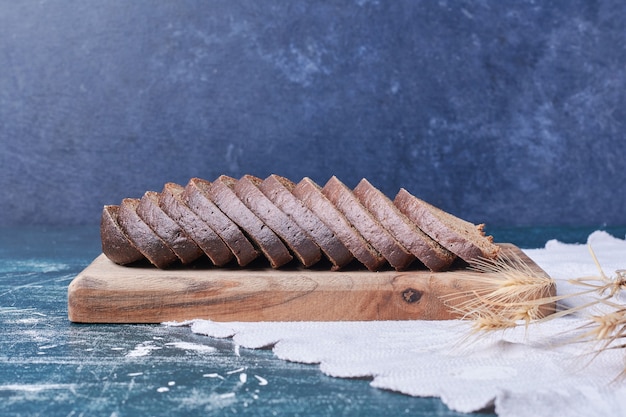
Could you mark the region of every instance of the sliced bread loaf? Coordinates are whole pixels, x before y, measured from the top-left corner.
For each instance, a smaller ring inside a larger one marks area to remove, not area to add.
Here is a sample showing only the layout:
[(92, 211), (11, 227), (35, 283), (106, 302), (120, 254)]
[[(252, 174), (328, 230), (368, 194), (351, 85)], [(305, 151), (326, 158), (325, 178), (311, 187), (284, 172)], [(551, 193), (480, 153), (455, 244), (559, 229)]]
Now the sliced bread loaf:
[(442, 210), (412, 195), (402, 187), (395, 198), (393, 204), (424, 232), (433, 239), (468, 263), (480, 258), (492, 259), (497, 257), (499, 252), (499, 246), (495, 245), (491, 236), (485, 236), (483, 229), (484, 225), (475, 225)]
[(332, 202), (325, 197), (320, 187), (313, 181), (309, 178), (305, 176), (296, 186), (293, 190), (293, 195), (299, 199), (327, 225), (359, 262), (366, 266), (369, 270), (374, 271), (380, 270), (385, 263), (385, 258), (378, 253), (360, 234), (350, 223), (342, 213), (334, 206)]
[(219, 236), (184, 203), (182, 196), (184, 188), (180, 185), (172, 183), (166, 183), (159, 196), (159, 205), (181, 228), (203, 251), (215, 266), (222, 266), (228, 263), (233, 257), (232, 253)]
[(409, 252), (378, 222), (358, 200), (349, 188), (344, 184), (335, 176), (332, 176), (322, 189), (322, 193), (342, 212), (351, 224), (389, 263), (393, 267), (397, 270), (405, 270), (416, 258)]
[(132, 263), (144, 259), (144, 256), (134, 246), (118, 224), (118, 216), (119, 206), (115, 205), (104, 205), (101, 217), (100, 229), (102, 248), (103, 253), (113, 262), (117, 264), (124, 265)]
[(239, 227), (212, 202), (209, 195), (210, 182), (199, 178), (192, 178), (186, 186), (182, 198), (189, 208), (190, 208), (218, 234), (233, 253), (239, 266), (245, 266), (258, 257), (259, 253), (245, 236)]
[(443, 247), (418, 228), (394, 205), (392, 201), (366, 179), (362, 179), (352, 192), (355, 196), (380, 224), (384, 227), (408, 250), (431, 271), (442, 271), (448, 269), (456, 257), (453, 253)]
[(176, 255), (180, 260), (182, 264), (188, 264), (196, 260), (202, 256), (203, 252), (199, 247), (182, 229), (177, 222), (173, 220), (163, 211), (159, 205), (159, 196), (157, 192), (151, 191), (147, 191), (143, 195), (137, 208), (137, 214), (168, 246)]
[(162, 269), (167, 267), (176, 262), (178, 258), (168, 246), (139, 216), (136, 211), (141, 200), (133, 198), (126, 198), (122, 200), (118, 213), (118, 223), (135, 248), (136, 248), (155, 266)]
[(279, 236), (303, 266), (309, 267), (318, 262), (321, 258), (321, 252), (319, 248), (308, 235), (304, 232), (300, 226), (284, 213), (265, 196), (259, 187), (262, 182), (260, 178), (249, 175), (245, 175), (237, 181), (234, 187), (235, 192), (242, 202)]
[(292, 194), (292, 190), (295, 188), (296, 184), (286, 178), (273, 174), (264, 180), (258, 187), (264, 194), (268, 198), (307, 233), (313, 240), (332, 264), (332, 270), (338, 270), (347, 265), (353, 260), (353, 256), (345, 246), (329, 228), (310, 210), (306, 207), (304, 203)]
[(293, 259), (288, 250), (277, 235), (244, 204), (235, 193), (234, 188), (237, 180), (226, 175), (222, 175), (212, 182), (209, 191), (209, 196), (219, 209), (241, 228), (256, 246), (258, 247), (268, 260), (273, 268), (278, 268), (289, 262)]

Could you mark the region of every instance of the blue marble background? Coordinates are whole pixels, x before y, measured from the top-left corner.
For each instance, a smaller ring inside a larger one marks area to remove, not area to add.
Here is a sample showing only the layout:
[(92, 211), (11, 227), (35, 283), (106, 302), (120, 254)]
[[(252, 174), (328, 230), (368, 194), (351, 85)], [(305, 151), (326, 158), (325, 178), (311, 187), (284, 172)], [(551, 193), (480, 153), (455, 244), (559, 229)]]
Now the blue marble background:
[(160, 190), (166, 181), (184, 183), (193, 175), (211, 180), (221, 174), (265, 176), (273, 172), (295, 179), (307, 176), (322, 184), (333, 174), (352, 187), (364, 176), (391, 197), (401, 187), (470, 221), (503, 226), (544, 225), (626, 225), (626, 139), (626, 3), (619, 0), (581, 1), (461, 1), (367, 0), (322, 2), (307, 0), (237, 1), (0, 1), (0, 225), (39, 224), (98, 224), (102, 204), (116, 204), (124, 197), (137, 197), (147, 190)]

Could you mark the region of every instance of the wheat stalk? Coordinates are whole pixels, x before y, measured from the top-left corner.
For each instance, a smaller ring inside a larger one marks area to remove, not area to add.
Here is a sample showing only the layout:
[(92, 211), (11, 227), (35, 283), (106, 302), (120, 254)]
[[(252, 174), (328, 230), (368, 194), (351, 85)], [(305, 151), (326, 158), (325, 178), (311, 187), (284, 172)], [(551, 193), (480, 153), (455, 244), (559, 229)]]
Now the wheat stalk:
[(545, 306), (556, 301), (554, 297), (549, 296), (551, 290), (554, 286), (554, 282), (549, 276), (539, 273), (532, 269), (517, 255), (501, 253), (496, 259), (478, 259), (469, 267), (473, 270), (482, 273), (469, 276), (465, 280), (471, 281), (472, 289), (469, 295), (467, 292), (451, 295), (444, 300), (450, 308), (461, 314), (463, 318), (473, 320), (473, 328), (475, 332), (500, 330), (515, 327), (521, 322), (528, 324), (545, 316), (547, 311)]
[(586, 340), (595, 340), (601, 343), (598, 353), (610, 348), (625, 348), (626, 344), (616, 342), (626, 337), (626, 305), (610, 300), (617, 298), (621, 291), (626, 288), (626, 270), (617, 270), (614, 277), (607, 277), (602, 268), (590, 244), (589, 251), (599, 272), (599, 276), (579, 278), (570, 280), (571, 283), (587, 288), (587, 290), (571, 295), (576, 296), (583, 294), (596, 293), (596, 298), (586, 304), (587, 307), (600, 306), (607, 307), (613, 311), (604, 312), (588, 317), (588, 322), (581, 327), (590, 329), (585, 333), (578, 338)]
[(607, 277), (604, 272), (591, 245), (587, 246), (594, 262), (600, 274), (599, 276), (586, 277), (569, 280), (570, 283), (590, 288), (586, 292), (574, 294), (577, 295), (592, 292), (596, 292), (606, 300), (618, 294), (622, 289), (626, 289), (626, 270), (617, 270), (614, 278)]
[(614, 311), (596, 315), (592, 315), (589, 319), (589, 323), (584, 326), (592, 328), (588, 332), (582, 335), (582, 338), (588, 338), (597, 340), (602, 342), (601, 349), (612, 347), (623, 347), (623, 345), (615, 345), (614, 342), (625, 337), (626, 337), (626, 307), (605, 301), (602, 303), (615, 307)]
[[(594, 341), (600, 344), (595, 351), (596, 355), (608, 349), (626, 349), (626, 305), (614, 301), (622, 290), (626, 289), (626, 270), (617, 270), (614, 277), (608, 277), (604, 272), (590, 244), (588, 248), (600, 275), (572, 279), (568, 282), (583, 288), (578, 292), (556, 296), (549, 295), (554, 282), (551, 278), (534, 271), (517, 256), (503, 255), (493, 260), (480, 259), (470, 266), (473, 270), (486, 273), (465, 278), (471, 281), (476, 288), (470, 294), (460, 293), (446, 298), (445, 302), (466, 319), (473, 320), (472, 330), (476, 333), (509, 329), (523, 324), (527, 327), (532, 323), (541, 322), (581, 312), (586, 313), (596, 307), (603, 307), (603, 311), (588, 317), (587, 323), (574, 330), (585, 331), (573, 340)], [(574, 307), (564, 308), (546, 316), (544, 306), (564, 300), (596, 294), (590, 301)], [(626, 376), (626, 370), (620, 376)]]

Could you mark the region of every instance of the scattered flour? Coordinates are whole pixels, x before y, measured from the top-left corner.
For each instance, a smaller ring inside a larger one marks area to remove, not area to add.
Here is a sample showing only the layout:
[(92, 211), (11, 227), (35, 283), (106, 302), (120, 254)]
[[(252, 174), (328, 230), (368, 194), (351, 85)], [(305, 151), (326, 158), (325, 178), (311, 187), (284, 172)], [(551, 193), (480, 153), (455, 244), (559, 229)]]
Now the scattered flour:
[(192, 343), (188, 342), (173, 342), (164, 344), (167, 346), (170, 346), (184, 350), (200, 352), (205, 353), (215, 352), (217, 349), (213, 347), (205, 345)]
[(151, 342), (149, 341), (140, 344), (135, 347), (132, 351), (129, 352), (124, 356), (129, 357), (142, 357), (147, 356), (154, 350), (159, 350), (163, 348), (156, 346)]
[(268, 380), (260, 376), (256, 375), (253, 376), (258, 380), (258, 384), (262, 386), (268, 385)]
[(217, 373), (210, 373), (208, 374), (203, 374), (203, 377), (208, 378), (216, 378), (224, 380), (225, 378), (219, 374)]
[(7, 385), (0, 385), (0, 392), (7, 391), (35, 392), (38, 392), (50, 390), (65, 390), (74, 391), (76, 386), (73, 384), (9, 384)]
[(228, 371), (227, 374), (229, 375), (242, 372), (246, 369), (242, 367), (240, 368), (238, 368), (234, 370)]

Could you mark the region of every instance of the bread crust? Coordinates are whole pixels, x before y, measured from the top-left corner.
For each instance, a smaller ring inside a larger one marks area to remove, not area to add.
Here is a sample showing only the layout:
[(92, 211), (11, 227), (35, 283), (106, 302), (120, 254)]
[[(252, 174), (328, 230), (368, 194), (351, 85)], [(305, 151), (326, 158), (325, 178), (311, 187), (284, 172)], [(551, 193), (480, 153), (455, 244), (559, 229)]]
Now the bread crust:
[(306, 205), (292, 194), (292, 190), (295, 188), (296, 184), (284, 177), (273, 174), (268, 177), (259, 185), (259, 189), (278, 207), (291, 219), (301, 227), (303, 231), (309, 235), (332, 265), (331, 270), (338, 270), (347, 265), (354, 259), (353, 255), (328, 227), (320, 220), (318, 216), (306, 207)]
[(187, 205), (191, 209), (218, 234), (229, 248), (235, 257), (239, 266), (246, 266), (258, 257), (259, 253), (246, 237), (239, 227), (212, 202), (209, 196), (208, 192), (211, 182), (198, 178), (192, 178), (186, 186), (182, 196), (183, 200)]
[(319, 248), (307, 234), (302, 230), (298, 224), (285, 214), (265, 196), (259, 188), (262, 182), (260, 178), (255, 177), (251, 175), (245, 175), (237, 181), (234, 187), (235, 192), (242, 202), (266, 224), (271, 229), (277, 234), (304, 267), (309, 267), (318, 262), (321, 258), (321, 252)]
[(102, 248), (103, 253), (113, 262), (121, 265), (125, 265), (145, 259), (141, 252), (136, 248), (125, 234), (119, 225), (117, 219), (118, 217), (119, 205), (104, 205), (101, 217), (100, 229)]
[(394, 205), (423, 231), (433, 239), (465, 261), (470, 263), (480, 258), (492, 259), (497, 257), (500, 249), (497, 245), (493, 244), (493, 237), (484, 235), (483, 225), (475, 225), (442, 210), (414, 196), (402, 187), (394, 199)]
[(322, 192), (321, 188), (313, 181), (309, 178), (305, 176), (296, 186), (293, 190), (293, 194), (298, 198), (326, 224), (348, 249), (358, 261), (371, 271), (378, 271), (383, 267), (386, 261), (360, 234), (357, 230), (353, 228), (345, 217)]
[(121, 203), (118, 214), (118, 222), (121, 228), (132, 243), (151, 263), (157, 267), (162, 269), (166, 268), (178, 260), (174, 253), (168, 246), (139, 216), (136, 211), (140, 201), (139, 199), (131, 198), (124, 198)]
[(163, 240), (176, 255), (183, 264), (188, 264), (196, 260), (202, 256), (203, 252), (200, 248), (185, 232), (179, 225), (167, 215), (159, 205), (159, 194), (154, 191), (147, 191), (143, 195), (137, 208), (137, 213), (142, 220)]
[(422, 264), (432, 271), (436, 272), (448, 269), (456, 257), (453, 253), (443, 247), (423, 232), (396, 207), (391, 200), (364, 178), (363, 178), (353, 190), (353, 194), (376, 220), (395, 237), (397, 241), (413, 254)]
[(230, 262), (233, 257), (232, 252), (210, 226), (199, 218), (183, 201), (182, 196), (184, 189), (181, 185), (172, 183), (167, 183), (159, 195), (159, 205), (185, 232), (203, 251), (215, 266), (222, 266)]
[(393, 267), (397, 270), (405, 270), (416, 258), (396, 240), (371, 214), (359, 201), (348, 187), (339, 180), (336, 176), (332, 176), (322, 189), (322, 193), (344, 214), (349, 222), (389, 263)]
[(220, 209), (225, 214), (242, 229), (251, 240), (269, 261), (272, 268), (278, 268), (290, 262), (293, 258), (286, 247), (281, 241), (278, 236), (243, 203), (235, 193), (234, 188), (237, 180), (226, 175), (222, 175), (212, 182), (209, 191), (209, 195), (211, 199)]

